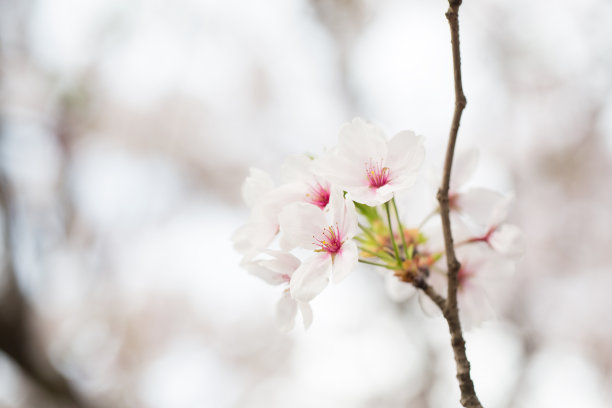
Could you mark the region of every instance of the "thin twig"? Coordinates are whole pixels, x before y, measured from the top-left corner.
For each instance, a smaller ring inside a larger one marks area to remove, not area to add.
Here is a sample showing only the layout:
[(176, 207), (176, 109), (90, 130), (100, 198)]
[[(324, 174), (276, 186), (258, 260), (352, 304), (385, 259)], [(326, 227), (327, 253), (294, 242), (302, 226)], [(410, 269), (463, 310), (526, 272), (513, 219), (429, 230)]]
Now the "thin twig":
[(452, 164), (454, 155), (456, 141), (462, 113), (466, 105), (466, 100), (463, 90), (461, 72), (459, 29), (458, 13), (462, 0), (449, 0), (449, 8), (446, 15), (450, 27), (453, 63), (455, 101), (455, 105), (446, 154), (442, 183), (437, 195), (439, 201), (448, 267), (448, 287), (446, 305), (443, 313), (449, 327), (451, 341), (457, 368), (457, 377), (461, 392), (461, 404), (467, 408), (483, 408), (477, 397), (470, 373), (470, 364), (467, 358), (459, 316), (457, 302), (458, 274), (460, 267), (454, 249), (450, 220), (449, 197), (448, 197)]
[(443, 296), (436, 292), (434, 288), (429, 285), (423, 278), (415, 279), (414, 286), (421, 290), (438, 306), (443, 313), (446, 309), (446, 304), (447, 304), (446, 300)]

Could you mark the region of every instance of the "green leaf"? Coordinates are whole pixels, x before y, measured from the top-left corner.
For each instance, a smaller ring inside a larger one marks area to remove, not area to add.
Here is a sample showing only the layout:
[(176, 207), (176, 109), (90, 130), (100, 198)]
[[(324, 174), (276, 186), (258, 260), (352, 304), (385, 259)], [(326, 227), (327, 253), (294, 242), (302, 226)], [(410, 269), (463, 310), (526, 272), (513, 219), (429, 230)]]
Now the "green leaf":
[(376, 207), (374, 207), (359, 203), (355, 202), (355, 207), (360, 214), (361, 214), (371, 223), (376, 220), (380, 219), (380, 216)]

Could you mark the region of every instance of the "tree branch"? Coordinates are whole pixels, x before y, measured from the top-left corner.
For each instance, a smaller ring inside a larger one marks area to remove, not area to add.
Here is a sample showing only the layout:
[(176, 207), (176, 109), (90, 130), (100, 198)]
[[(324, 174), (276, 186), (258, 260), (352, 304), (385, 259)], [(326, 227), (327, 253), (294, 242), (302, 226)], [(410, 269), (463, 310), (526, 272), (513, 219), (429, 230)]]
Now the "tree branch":
[(0, 173), (0, 213), (4, 218), (3, 227), (1, 233), (5, 248), (4, 272), (6, 280), (4, 290), (0, 298), (0, 350), (18, 366), (25, 375), (47, 399), (63, 406), (78, 408), (91, 408), (94, 407), (83, 399), (64, 376), (51, 365), (45, 353), (33, 339), (30, 324), (32, 311), (22, 293), (17, 281), (12, 257), (14, 253), (13, 243), (11, 202), (8, 181)]
[(439, 294), (428, 284), (424, 278), (420, 277), (414, 280), (414, 285), (415, 287), (422, 290), (440, 309), (443, 313), (446, 309), (446, 305), (447, 303), (443, 296)]
[(483, 408), (477, 397), (470, 373), (470, 364), (466, 355), (465, 344), (460, 323), (457, 303), (458, 273), (460, 266), (455, 254), (450, 220), (449, 193), (450, 179), (456, 141), (462, 113), (466, 105), (466, 100), (463, 90), (461, 72), (459, 29), (458, 13), (462, 0), (449, 0), (449, 8), (446, 15), (450, 28), (452, 50), (455, 98), (455, 107), (451, 125), (444, 167), (442, 183), (437, 195), (440, 207), (446, 254), (448, 266), (448, 287), (446, 304), (443, 313), (448, 325), (457, 369), (457, 377), (461, 392), (461, 404), (467, 408)]

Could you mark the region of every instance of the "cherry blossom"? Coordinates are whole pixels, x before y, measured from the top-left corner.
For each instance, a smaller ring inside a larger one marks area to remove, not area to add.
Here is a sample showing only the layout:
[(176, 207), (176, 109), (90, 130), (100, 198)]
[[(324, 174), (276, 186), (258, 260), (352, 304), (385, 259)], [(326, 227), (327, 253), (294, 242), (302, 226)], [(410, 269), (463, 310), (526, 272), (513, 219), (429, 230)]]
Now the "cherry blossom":
[(315, 253), (307, 258), (295, 272), (290, 285), (292, 296), (299, 301), (310, 301), (322, 291), (327, 285), (332, 275), (334, 282), (339, 282), (347, 276), (355, 266), (358, 260), (358, 251), (356, 243), (351, 239), (356, 235), (357, 225), (357, 217), (353, 202), (349, 199), (343, 197), (343, 193), (336, 189), (331, 192), (328, 211), (323, 211), (317, 206), (306, 203), (295, 203), (285, 207), (279, 217), (282, 234), (280, 243), (282, 250), (289, 250), (299, 247), (311, 250)]
[(315, 169), (319, 160), (304, 155), (290, 156), (283, 164), (281, 171), (285, 182), (295, 184), (295, 188), (301, 193), (300, 197), (302, 201), (313, 204), (324, 210), (327, 206), (329, 202), (331, 187), (330, 182), (316, 174)]
[(272, 285), (284, 285), (286, 286), (277, 304), (276, 313), (276, 321), (280, 330), (285, 331), (291, 330), (294, 326), (295, 322), (295, 318), (299, 308), (302, 317), (305, 330), (311, 325), (313, 317), (311, 308), (308, 302), (298, 301), (291, 297), (290, 291), (289, 287), (294, 273), (300, 266), (300, 260), (290, 253), (279, 251), (268, 250), (263, 253), (271, 258), (259, 259), (245, 263), (245, 268), (252, 274)]
[(242, 193), (244, 201), (251, 209), (251, 215), (248, 222), (237, 230), (232, 237), (235, 249), (244, 256), (243, 262), (247, 262), (268, 247), (276, 236), (279, 230), (278, 216), (283, 207), (291, 203), (298, 202), (312, 203), (322, 209), (327, 207), (331, 187), (328, 181), (314, 174), (313, 169), (316, 161), (305, 156), (296, 156), (288, 158), (283, 165), (283, 177), (286, 182), (277, 188), (269, 174), (262, 170), (255, 168), (250, 168), (250, 174), (242, 185)]
[(387, 141), (383, 132), (380, 128), (359, 118), (355, 118), (352, 122), (346, 124), (341, 128), (338, 140), (338, 145), (323, 158), (318, 168), (319, 173), (350, 194), (353, 201), (372, 206), (380, 205), (390, 200), (395, 192), (411, 187), (415, 183), (418, 170), (424, 159), (423, 138), (410, 131), (403, 131), (394, 136), (391, 140)]
[[(503, 289), (503, 284), (513, 275), (515, 263), (507, 258), (491, 252), (485, 245), (480, 243), (457, 248), (456, 254), (461, 266), (458, 275), (459, 284), (457, 293), (459, 305), (460, 317), (463, 326), (467, 329), (475, 327), (481, 323), (495, 317), (493, 304), (499, 291)], [(439, 265), (443, 270), (433, 270), (429, 282), (441, 293), (446, 293), (447, 278), (446, 273), (446, 260), (442, 259)], [(431, 306), (426, 306), (426, 310), (432, 310)]]

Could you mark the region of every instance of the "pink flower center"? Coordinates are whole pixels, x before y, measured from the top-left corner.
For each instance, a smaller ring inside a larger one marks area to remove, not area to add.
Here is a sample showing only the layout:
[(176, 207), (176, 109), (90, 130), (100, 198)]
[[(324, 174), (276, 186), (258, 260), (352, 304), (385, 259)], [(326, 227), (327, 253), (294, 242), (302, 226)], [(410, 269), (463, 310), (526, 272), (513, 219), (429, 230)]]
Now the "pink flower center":
[(382, 160), (375, 162), (370, 159), (370, 162), (365, 164), (366, 174), (370, 187), (377, 188), (382, 186), (388, 183), (389, 179), (389, 168), (382, 165)]
[(308, 202), (317, 206), (323, 210), (327, 205), (329, 203), (330, 193), (329, 187), (326, 188), (317, 182), (315, 186), (311, 186), (310, 191), (306, 195)]
[(328, 227), (323, 230), (322, 235), (318, 238), (313, 236), (316, 242), (314, 244), (321, 248), (315, 251), (322, 252), (324, 251), (333, 254), (337, 253), (342, 247), (342, 243), (338, 226), (337, 224), (335, 227), (331, 226)]

